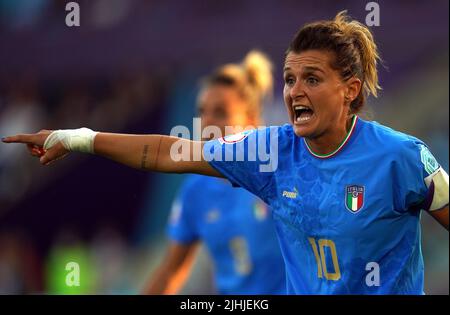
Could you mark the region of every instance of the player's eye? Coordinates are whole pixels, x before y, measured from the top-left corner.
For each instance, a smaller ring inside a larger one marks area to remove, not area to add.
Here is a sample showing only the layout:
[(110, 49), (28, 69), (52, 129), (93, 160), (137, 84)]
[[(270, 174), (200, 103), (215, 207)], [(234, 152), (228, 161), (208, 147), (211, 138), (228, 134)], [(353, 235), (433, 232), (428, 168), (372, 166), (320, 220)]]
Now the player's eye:
[(317, 85), (319, 82), (318, 78), (317, 78), (313, 76), (310, 76), (306, 78), (306, 83), (310, 85)]
[(295, 83), (295, 79), (293, 77), (289, 76), (287, 77), (285, 77), (285, 84), (289, 86), (293, 86)]

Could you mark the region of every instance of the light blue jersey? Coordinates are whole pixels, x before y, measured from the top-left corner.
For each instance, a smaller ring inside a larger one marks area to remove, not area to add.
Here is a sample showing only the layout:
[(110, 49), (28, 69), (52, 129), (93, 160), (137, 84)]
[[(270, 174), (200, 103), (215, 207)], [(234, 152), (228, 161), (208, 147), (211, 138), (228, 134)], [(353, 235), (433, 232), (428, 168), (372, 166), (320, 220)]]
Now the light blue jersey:
[[(318, 156), (311, 151), (303, 138), (296, 136), (291, 125), (261, 129), (236, 136), (208, 142), (204, 147), (205, 159), (217, 158), (209, 163), (234, 184), (243, 187), (257, 195), (271, 207), (286, 267), (288, 287), (288, 294), (423, 294), (424, 269), (421, 248), (420, 210), (428, 192), (424, 179), (439, 167), (435, 159), (420, 140), (393, 130), (374, 122), (365, 121), (355, 116), (347, 138), (337, 151), (328, 156)], [(242, 156), (243, 152), (254, 150), (256, 142), (257, 152), (263, 142), (265, 152), (271, 152), (271, 172), (261, 171), (261, 166), (267, 164), (260, 155), (241, 161), (225, 161), (225, 156)]]
[(260, 199), (241, 188), (233, 188), (226, 180), (211, 177), (196, 175), (190, 175), (182, 187), (178, 197), (173, 207), (168, 230), (170, 238), (179, 243), (190, 243), (198, 240), (203, 241), (214, 263), (215, 280), (217, 288), (220, 294), (286, 294), (286, 273), (271, 213), (267, 206)]

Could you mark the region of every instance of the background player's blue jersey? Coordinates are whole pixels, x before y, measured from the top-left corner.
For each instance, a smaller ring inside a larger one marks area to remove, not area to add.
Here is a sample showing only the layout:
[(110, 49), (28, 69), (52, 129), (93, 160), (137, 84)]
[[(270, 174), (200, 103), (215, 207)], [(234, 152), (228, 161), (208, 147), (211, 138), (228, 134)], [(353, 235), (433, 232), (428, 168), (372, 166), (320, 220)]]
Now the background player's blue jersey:
[(376, 123), (365, 121), (355, 116), (347, 140), (336, 153), (327, 158), (316, 156), (308, 148), (303, 138), (296, 136), (291, 125), (257, 130), (227, 141), (227, 137), (207, 143), (204, 148), (205, 158), (212, 159), (225, 153), (231, 155), (248, 151), (256, 142), (258, 149), (262, 142), (272, 154), (271, 163), (272, 172), (261, 172), (262, 157), (240, 161), (226, 161), (214, 160), (209, 163), (235, 185), (241, 186), (258, 195), (271, 206), (286, 267), (289, 294), (423, 294), (423, 263), (420, 238), (420, 205), (427, 195), (427, 187), (423, 179), (440, 167), (424, 144), (419, 140)]
[(285, 269), (271, 213), (266, 204), (258, 198), (242, 188), (233, 188), (227, 180), (198, 175), (190, 175), (184, 184), (173, 207), (168, 230), (171, 239), (180, 243), (189, 243), (199, 240), (204, 242), (214, 264), (215, 279), (217, 288), (220, 294), (286, 294), (286, 282)]

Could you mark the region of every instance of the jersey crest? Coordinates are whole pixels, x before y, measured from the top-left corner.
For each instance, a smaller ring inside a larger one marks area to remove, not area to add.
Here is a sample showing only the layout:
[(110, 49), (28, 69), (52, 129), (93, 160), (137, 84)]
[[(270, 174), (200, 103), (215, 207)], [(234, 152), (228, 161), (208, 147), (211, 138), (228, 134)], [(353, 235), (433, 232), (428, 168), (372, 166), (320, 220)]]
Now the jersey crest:
[(347, 209), (354, 213), (359, 211), (363, 207), (365, 195), (365, 191), (364, 186), (354, 185), (348, 185), (350, 186), (346, 186), (346, 190), (345, 203)]

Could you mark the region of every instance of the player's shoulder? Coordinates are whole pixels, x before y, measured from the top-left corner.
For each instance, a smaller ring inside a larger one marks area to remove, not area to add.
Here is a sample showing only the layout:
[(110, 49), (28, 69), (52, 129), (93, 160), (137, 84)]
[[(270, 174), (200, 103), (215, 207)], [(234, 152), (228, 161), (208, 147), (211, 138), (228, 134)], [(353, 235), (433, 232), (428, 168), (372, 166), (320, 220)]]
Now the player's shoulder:
[(292, 125), (288, 124), (283, 124), (285, 125), (281, 125), (261, 126), (255, 129), (249, 130), (248, 130), (246, 135), (249, 137), (259, 137), (263, 135), (269, 136), (284, 137), (290, 137), (294, 135)]
[(257, 134), (271, 134), (269, 133), (275, 134), (278, 136), (285, 136), (289, 137), (294, 135), (293, 130), (293, 128), (291, 124), (285, 124), (281, 125), (276, 125), (266, 126), (260, 127), (256, 129), (250, 130), (248, 136), (252, 135), (253, 136)]
[(278, 145), (281, 149), (284, 147), (290, 147), (296, 138), (298, 138), (295, 133), (292, 125), (290, 124), (283, 124), (285, 125), (277, 126), (272, 126), (270, 127), (271, 137), (276, 137)]
[(293, 131), (293, 126), (290, 124), (285, 124), (281, 126), (276, 127), (278, 128), (278, 132), (283, 136), (289, 138), (291, 138), (295, 136), (294, 129)]
[(247, 130), (237, 133), (233, 134), (214, 140), (207, 142), (208, 143), (219, 144), (223, 145), (226, 144), (230, 144), (234, 145), (252, 142), (260, 143), (258, 142), (264, 139), (269, 142), (275, 139), (280, 140), (287, 140), (295, 136), (292, 126), (289, 124), (285, 124), (281, 126), (260, 126), (257, 128)]
[(413, 136), (384, 125), (375, 121), (368, 121), (360, 119), (360, 123), (363, 125), (362, 128), (364, 139), (373, 146), (379, 150), (383, 150), (387, 153), (406, 153), (419, 150), (426, 146), (423, 141)]
[(259, 145), (261, 144), (261, 140), (266, 142), (266, 145), (272, 148), (280, 148), (289, 147), (292, 142), (296, 136), (295, 135), (292, 125), (288, 124), (283, 125), (279, 126), (272, 125), (272, 126), (259, 127), (256, 129), (250, 130), (245, 136), (247, 143), (255, 142)]

